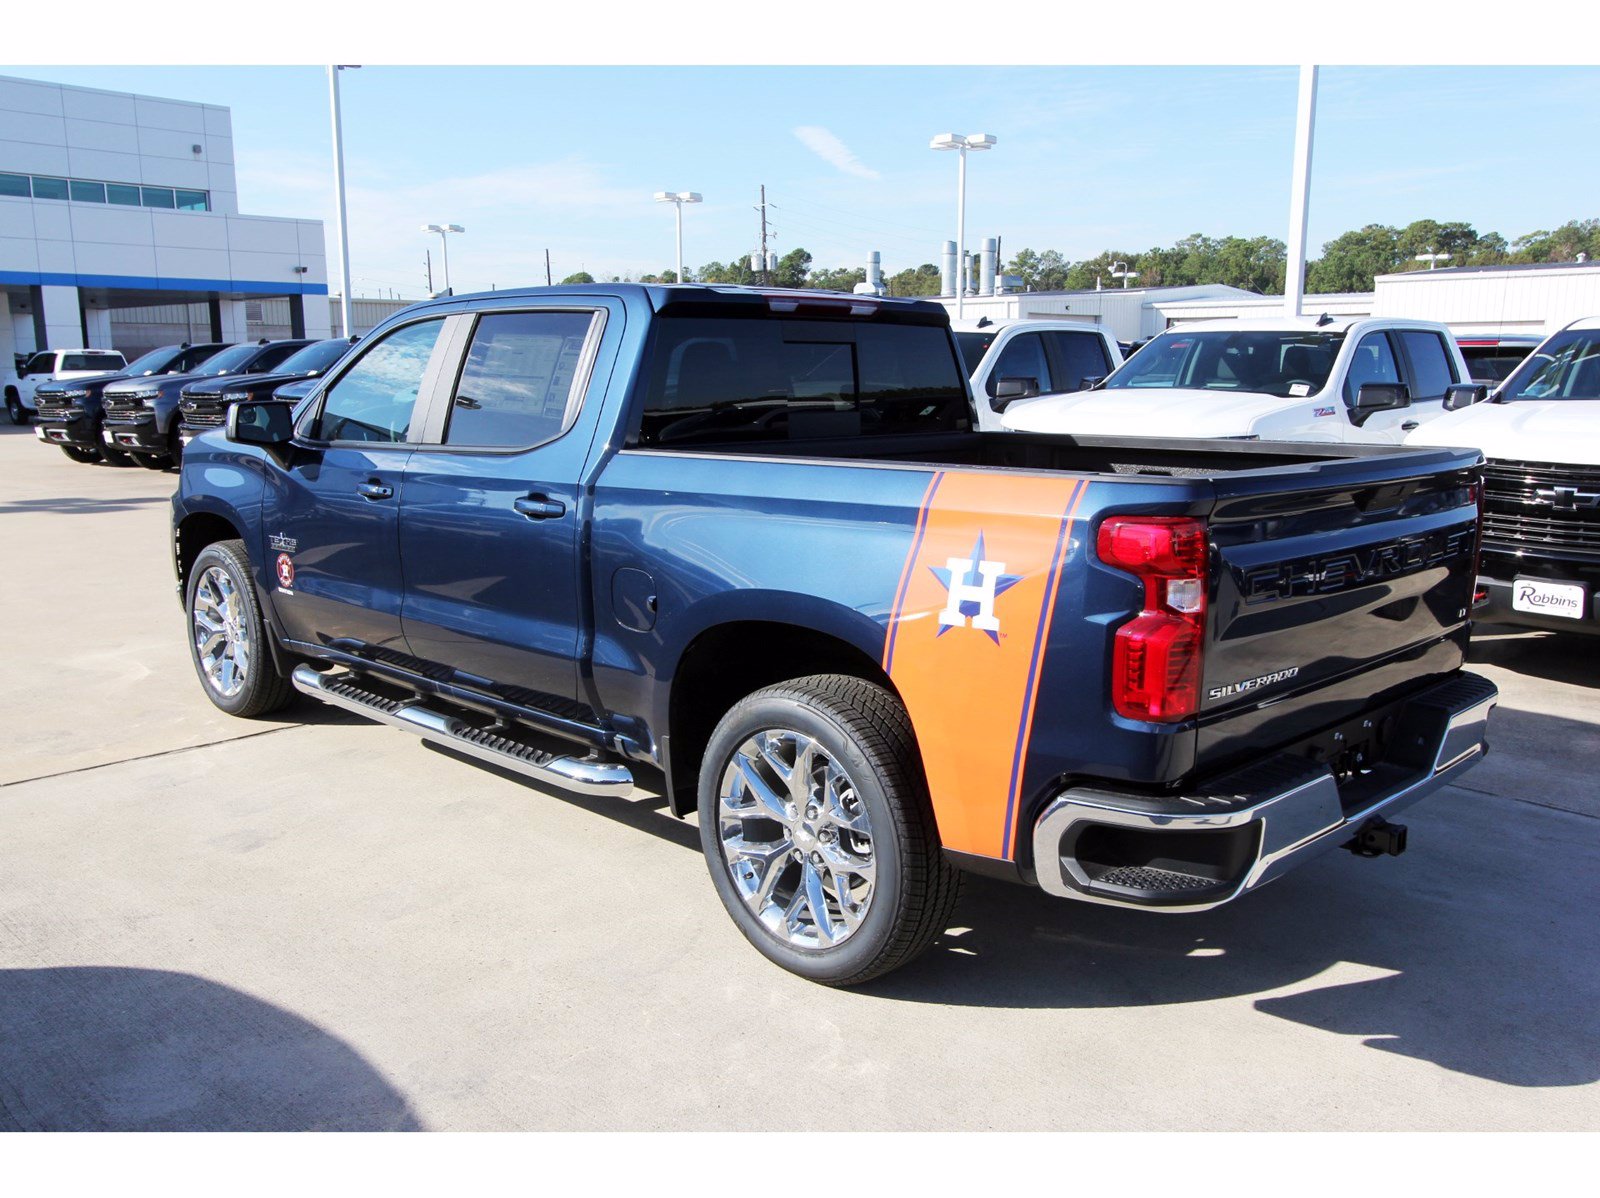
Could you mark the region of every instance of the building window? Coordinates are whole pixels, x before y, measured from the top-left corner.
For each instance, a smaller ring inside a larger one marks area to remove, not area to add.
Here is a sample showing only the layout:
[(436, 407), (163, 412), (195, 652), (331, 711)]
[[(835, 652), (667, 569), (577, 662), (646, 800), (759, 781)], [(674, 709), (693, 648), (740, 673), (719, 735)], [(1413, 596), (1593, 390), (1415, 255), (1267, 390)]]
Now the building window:
[(0, 197), (28, 198), (114, 204), (205, 212), (210, 211), (209, 192), (201, 190), (145, 187), (94, 180), (70, 179), (0, 173)]

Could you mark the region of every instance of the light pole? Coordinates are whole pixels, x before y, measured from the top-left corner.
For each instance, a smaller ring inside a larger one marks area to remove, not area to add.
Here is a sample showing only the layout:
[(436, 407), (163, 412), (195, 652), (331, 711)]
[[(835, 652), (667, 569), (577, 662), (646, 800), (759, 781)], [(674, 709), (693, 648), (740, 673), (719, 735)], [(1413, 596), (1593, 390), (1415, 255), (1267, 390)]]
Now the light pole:
[(1451, 260), (1451, 254), (1443, 252), (1430, 252), (1416, 255), (1414, 260), (1421, 262), (1425, 261), (1428, 262), (1430, 271), (1435, 269), (1437, 261), (1447, 261)]
[(448, 245), (447, 234), (452, 233), (464, 233), (464, 227), (457, 224), (428, 224), (421, 227), (422, 231), (436, 233), (441, 236), (443, 261), (443, 270), (445, 291), (453, 295), (451, 288), (448, 263)]
[(703, 202), (701, 193), (688, 191), (675, 192), (667, 191), (659, 191), (654, 194), (654, 201), (671, 203), (675, 206), (676, 220), (676, 282), (684, 283), (683, 250), (683, 205)]
[(346, 69), (361, 69), (354, 65), (328, 66), (336, 191), (336, 219), (340, 259), (342, 337), (351, 336), (351, 284), (348, 242), (348, 229), (342, 136), (342, 126), (339, 81), (339, 71)]
[(1111, 263), (1110, 277), (1122, 279), (1123, 289), (1128, 289), (1128, 279), (1139, 277), (1139, 272), (1128, 271), (1128, 263), (1123, 260)]
[(964, 238), (965, 222), (966, 158), (968, 150), (979, 151), (991, 149), (997, 142), (995, 135), (985, 134), (958, 135), (944, 132), (931, 139), (930, 148), (942, 151), (959, 151), (957, 228), (957, 262), (956, 315), (959, 320), (963, 316), (966, 285), (966, 254)]

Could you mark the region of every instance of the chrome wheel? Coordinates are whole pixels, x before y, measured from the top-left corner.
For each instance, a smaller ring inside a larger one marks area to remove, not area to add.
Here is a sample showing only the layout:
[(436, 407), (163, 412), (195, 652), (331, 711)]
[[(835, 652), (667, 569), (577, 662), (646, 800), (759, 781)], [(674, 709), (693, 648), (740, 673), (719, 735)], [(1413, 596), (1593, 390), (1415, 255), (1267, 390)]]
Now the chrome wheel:
[(763, 926), (782, 943), (798, 948), (829, 948), (845, 942), (858, 929), (871, 904), (877, 876), (868, 811), (850, 777), (815, 739), (792, 730), (766, 729), (740, 744), (723, 772), (719, 788), (718, 825), (724, 863), (740, 897)]
[(195, 589), (192, 619), (194, 642), (201, 671), (210, 687), (222, 698), (231, 699), (239, 694), (247, 682), (252, 656), (252, 648), (244, 603), (231, 577), (222, 568), (213, 566), (204, 571)]

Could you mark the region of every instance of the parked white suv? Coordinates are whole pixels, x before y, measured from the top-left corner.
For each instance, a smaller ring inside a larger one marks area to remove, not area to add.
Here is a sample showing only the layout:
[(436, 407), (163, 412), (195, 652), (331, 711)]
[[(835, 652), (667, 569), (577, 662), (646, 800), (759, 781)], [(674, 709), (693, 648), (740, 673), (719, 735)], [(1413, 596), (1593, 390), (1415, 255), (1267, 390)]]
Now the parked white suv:
[(996, 321), (986, 318), (951, 323), (976, 399), (981, 431), (1001, 431), (1001, 414), (1012, 404), (1032, 396), (1076, 392), (1108, 375), (1124, 361), (1117, 343), (1103, 328), (1089, 322), (1044, 318)]
[(1399, 319), (1335, 319), (1324, 316), (1205, 321), (1170, 329), (1151, 340), (1095, 390), (1074, 395), (1041, 397), (1014, 403), (1005, 411), (1004, 426), (1013, 430), (1070, 434), (1342, 442), (1398, 442), (1411, 430), (1443, 414), (1446, 394), (1470, 379), (1454, 337), (1443, 324)]
[(34, 394), (38, 387), (51, 382), (114, 373), (126, 365), (126, 359), (119, 351), (79, 348), (37, 351), (21, 367), (10, 374), (4, 385), (5, 405), (12, 424), (27, 424), (31, 413), (37, 410)]

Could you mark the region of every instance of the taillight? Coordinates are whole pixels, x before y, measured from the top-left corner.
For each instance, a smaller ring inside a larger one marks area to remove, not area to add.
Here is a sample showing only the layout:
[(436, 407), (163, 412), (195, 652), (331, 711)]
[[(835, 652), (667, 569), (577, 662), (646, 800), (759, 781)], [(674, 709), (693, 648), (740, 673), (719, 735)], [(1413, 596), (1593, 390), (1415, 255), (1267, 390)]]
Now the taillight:
[(1142, 613), (1118, 630), (1114, 638), (1111, 694), (1115, 711), (1128, 719), (1175, 723), (1198, 712), (1208, 576), (1208, 550), (1205, 523), (1196, 519), (1163, 517), (1112, 517), (1101, 524), (1097, 545), (1098, 556), (1106, 564), (1140, 576), (1146, 589)]

